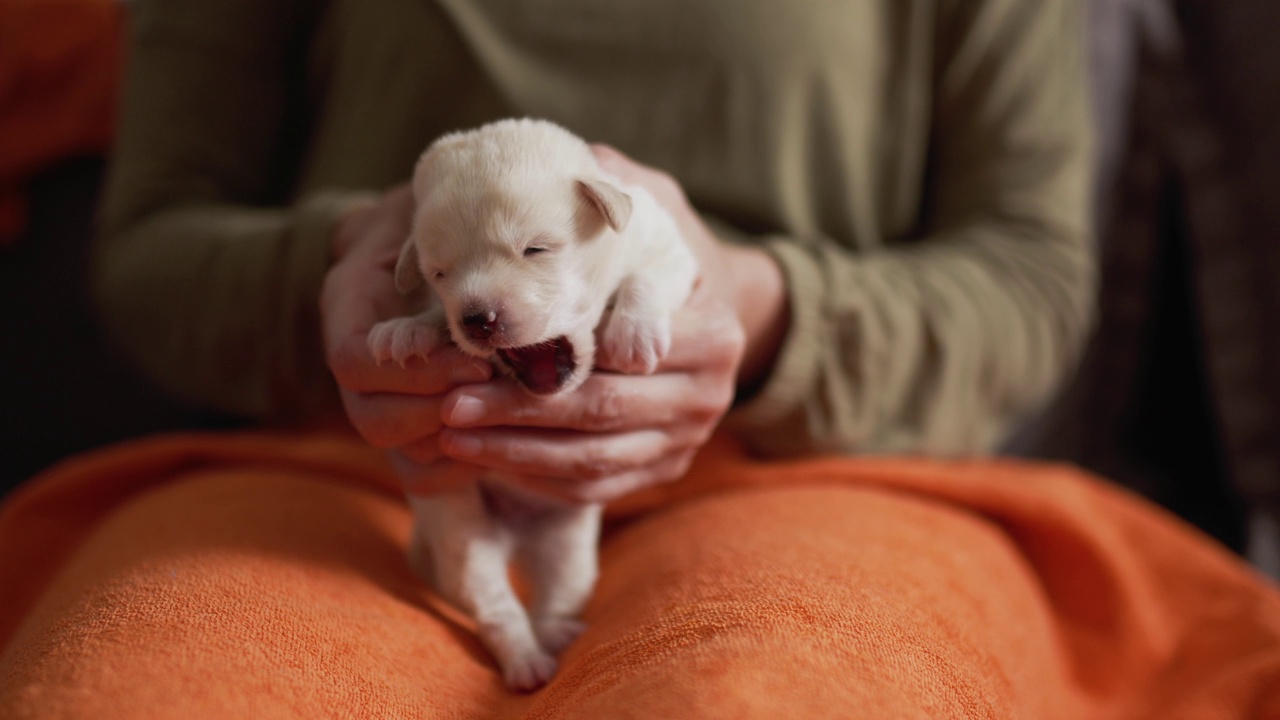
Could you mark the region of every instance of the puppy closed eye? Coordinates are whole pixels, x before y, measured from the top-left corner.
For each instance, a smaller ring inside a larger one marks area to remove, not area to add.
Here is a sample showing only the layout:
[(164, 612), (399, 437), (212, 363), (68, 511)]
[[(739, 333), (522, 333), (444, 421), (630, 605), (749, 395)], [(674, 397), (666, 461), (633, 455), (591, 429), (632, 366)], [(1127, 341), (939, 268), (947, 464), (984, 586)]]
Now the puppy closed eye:
[(523, 256), (527, 258), (538, 254), (547, 252), (549, 248), (538, 246), (529, 246), (523, 252)]

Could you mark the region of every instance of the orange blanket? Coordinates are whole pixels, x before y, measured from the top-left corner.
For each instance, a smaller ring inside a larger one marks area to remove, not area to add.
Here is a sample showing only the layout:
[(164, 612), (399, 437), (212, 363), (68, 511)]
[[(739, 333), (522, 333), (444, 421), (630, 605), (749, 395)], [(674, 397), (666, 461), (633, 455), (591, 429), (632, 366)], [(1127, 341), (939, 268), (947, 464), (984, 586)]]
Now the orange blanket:
[(10, 497), (0, 516), (0, 716), (134, 718), (141, 717), (756, 718), (1280, 718), (1280, 593), (1205, 538), (1155, 508), (1070, 468), (1032, 464), (874, 459), (761, 463), (748, 460), (725, 438), (715, 440), (682, 483), (632, 497), (611, 510), (598, 591), (586, 614), (590, 629), (563, 655), (561, 672), (548, 688), (527, 697), (508, 694), (463, 619), (415, 582), (401, 559), (410, 520), (382, 458), (348, 437), (244, 435), (172, 435), (67, 461)]
[(21, 234), (26, 210), (21, 188), (30, 176), (56, 161), (78, 154), (100, 154), (108, 148), (115, 124), (114, 114), (124, 52), (126, 11), (120, 0), (0, 0), (0, 246)]

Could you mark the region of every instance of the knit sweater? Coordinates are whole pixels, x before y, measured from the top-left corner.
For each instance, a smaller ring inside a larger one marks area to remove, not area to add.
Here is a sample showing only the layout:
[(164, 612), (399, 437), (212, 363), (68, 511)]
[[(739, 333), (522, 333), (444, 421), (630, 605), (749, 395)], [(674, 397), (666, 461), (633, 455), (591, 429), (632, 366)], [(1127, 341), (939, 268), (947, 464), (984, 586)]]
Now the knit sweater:
[(792, 322), (764, 386), (734, 408), (728, 420), (760, 452), (971, 452), (991, 449), (1020, 417), (1047, 399), (1072, 369), (1091, 319), (1095, 277), (1088, 216), (1089, 138), (1078, 5), (1074, 0), (864, 0), (842, 3), (757, 0), (650, 0), (640, 3), (556, 0), (222, 0), (215, 3), (138, 2), (124, 108), (95, 259), (95, 291), (110, 333), (156, 380), (176, 394), (223, 410), (260, 418), (302, 416), (337, 407), (336, 386), (325, 365), (317, 306), (334, 220), (353, 199), (407, 180), (420, 152), (438, 135), (506, 116), (544, 117), (673, 174), (721, 238), (767, 249), (784, 270)]

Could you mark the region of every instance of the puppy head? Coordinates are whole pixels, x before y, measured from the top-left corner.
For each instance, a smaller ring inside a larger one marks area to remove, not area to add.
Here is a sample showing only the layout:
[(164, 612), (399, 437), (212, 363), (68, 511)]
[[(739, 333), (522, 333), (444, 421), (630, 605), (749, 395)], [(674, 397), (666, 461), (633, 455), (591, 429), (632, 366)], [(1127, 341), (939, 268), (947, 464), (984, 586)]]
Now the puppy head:
[(413, 180), (417, 207), (413, 232), (403, 249), (396, 270), (397, 287), (407, 291), (425, 278), (444, 307), (452, 339), (465, 352), (480, 357), (498, 357), (530, 393), (549, 394), (571, 390), (587, 379), (594, 357), (594, 332), (613, 289), (600, 286), (601, 266), (611, 258), (610, 240), (628, 224), (632, 202), (625, 193), (602, 178), (584, 142), (550, 123), (506, 121), (437, 141), (420, 160)]

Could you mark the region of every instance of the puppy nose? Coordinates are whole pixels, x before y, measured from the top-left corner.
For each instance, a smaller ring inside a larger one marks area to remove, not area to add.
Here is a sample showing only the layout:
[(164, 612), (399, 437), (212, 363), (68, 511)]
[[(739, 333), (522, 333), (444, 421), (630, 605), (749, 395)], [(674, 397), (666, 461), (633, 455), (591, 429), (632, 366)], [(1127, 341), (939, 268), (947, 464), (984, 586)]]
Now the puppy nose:
[(463, 319), (464, 330), (471, 339), (481, 341), (490, 339), (499, 329), (498, 315), (496, 311), (490, 310), (466, 315)]

